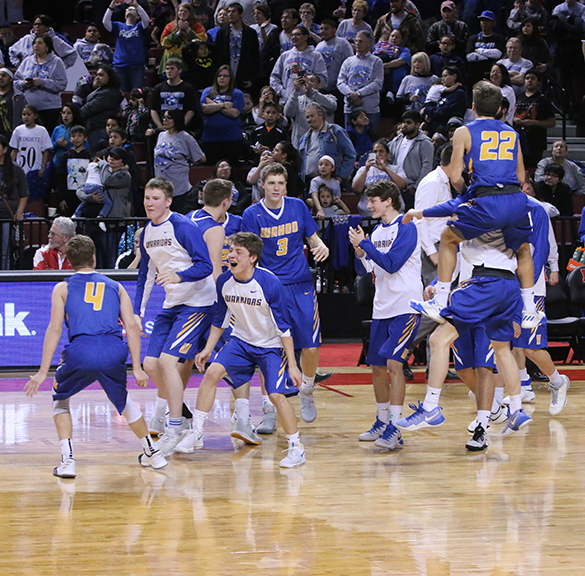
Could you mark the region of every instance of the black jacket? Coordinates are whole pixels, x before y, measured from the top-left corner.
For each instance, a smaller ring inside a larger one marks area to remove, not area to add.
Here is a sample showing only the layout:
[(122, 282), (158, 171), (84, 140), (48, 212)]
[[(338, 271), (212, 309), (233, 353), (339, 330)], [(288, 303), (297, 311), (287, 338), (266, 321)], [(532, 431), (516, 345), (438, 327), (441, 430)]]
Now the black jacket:
[[(260, 54), (259, 50), (258, 37), (255, 31), (245, 24), (242, 31), (242, 38), (241, 55), (236, 75), (236, 87), (240, 89), (245, 89), (242, 82), (247, 81), (255, 82), (259, 75), (259, 65)], [(231, 27), (227, 26), (219, 30), (216, 37), (215, 55), (214, 59), (218, 67), (225, 64), (230, 65), (230, 35)]]

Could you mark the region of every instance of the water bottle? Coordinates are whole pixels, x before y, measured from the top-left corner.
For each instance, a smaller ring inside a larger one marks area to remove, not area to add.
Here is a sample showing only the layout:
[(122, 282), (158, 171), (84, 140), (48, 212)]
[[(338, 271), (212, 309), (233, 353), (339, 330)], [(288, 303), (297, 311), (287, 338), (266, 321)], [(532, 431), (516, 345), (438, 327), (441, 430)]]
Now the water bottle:
[(338, 294), (341, 292), (340, 287), (340, 285), (339, 280), (336, 280), (334, 285), (333, 292), (334, 294)]
[(317, 293), (321, 293), (322, 289), (321, 271), (317, 268), (316, 275), (315, 289)]

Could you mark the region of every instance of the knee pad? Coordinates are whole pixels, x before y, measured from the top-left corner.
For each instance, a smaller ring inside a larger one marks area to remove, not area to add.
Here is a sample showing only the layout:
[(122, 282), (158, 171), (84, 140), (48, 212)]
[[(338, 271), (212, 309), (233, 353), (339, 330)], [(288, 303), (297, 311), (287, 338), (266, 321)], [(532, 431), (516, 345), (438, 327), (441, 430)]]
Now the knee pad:
[(65, 413), (70, 413), (70, 399), (69, 398), (62, 400), (53, 400), (53, 416), (60, 414)]
[(129, 425), (137, 421), (142, 417), (142, 413), (140, 409), (136, 403), (127, 395), (126, 405), (122, 413), (126, 420)]

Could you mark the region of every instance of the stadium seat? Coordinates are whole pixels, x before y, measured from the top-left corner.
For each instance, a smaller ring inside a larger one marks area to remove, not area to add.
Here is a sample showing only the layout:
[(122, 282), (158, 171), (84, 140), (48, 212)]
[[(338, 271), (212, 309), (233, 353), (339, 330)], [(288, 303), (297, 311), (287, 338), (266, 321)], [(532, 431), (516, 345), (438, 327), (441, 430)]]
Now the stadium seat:
[[(357, 276), (354, 285), (354, 291), (357, 305), (367, 309), (371, 312), (373, 308), (373, 302), (375, 289), (372, 272), (362, 276)], [(365, 360), (368, 352), (372, 319), (362, 320), (361, 327), (362, 348), (357, 365), (366, 364)]]

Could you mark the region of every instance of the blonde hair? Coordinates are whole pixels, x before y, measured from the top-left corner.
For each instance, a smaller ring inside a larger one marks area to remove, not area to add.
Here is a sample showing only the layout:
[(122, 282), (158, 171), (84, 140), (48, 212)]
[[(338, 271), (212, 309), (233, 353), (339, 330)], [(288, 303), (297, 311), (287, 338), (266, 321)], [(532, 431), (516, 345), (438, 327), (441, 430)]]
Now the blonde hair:
[(367, 2), (364, 0), (355, 0), (353, 3), (352, 8), (360, 8), (364, 10), (364, 14), (367, 15), (369, 10), (369, 6)]
[(411, 65), (411, 69), (410, 74), (413, 75), (415, 74), (413, 66), (414, 63), (417, 62), (421, 63), (423, 66), (423, 70), (420, 75), (424, 77), (427, 77), (431, 75), (431, 69), (430, 58), (426, 52), (419, 52), (412, 55)]

